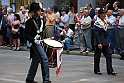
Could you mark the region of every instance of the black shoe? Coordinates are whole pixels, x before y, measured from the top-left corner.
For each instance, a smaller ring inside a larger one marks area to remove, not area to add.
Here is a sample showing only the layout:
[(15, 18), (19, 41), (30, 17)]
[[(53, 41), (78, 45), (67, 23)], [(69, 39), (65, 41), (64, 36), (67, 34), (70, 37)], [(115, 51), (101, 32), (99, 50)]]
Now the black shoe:
[(124, 57), (121, 57), (120, 60), (124, 60)]
[(38, 82), (30, 80), (26, 80), (26, 83), (38, 83)]
[(108, 75), (116, 75), (118, 73), (116, 72), (110, 72), (112, 73), (108, 73)]
[(43, 83), (51, 83), (51, 81), (43, 81)]
[(102, 75), (102, 72), (94, 72), (95, 74)]

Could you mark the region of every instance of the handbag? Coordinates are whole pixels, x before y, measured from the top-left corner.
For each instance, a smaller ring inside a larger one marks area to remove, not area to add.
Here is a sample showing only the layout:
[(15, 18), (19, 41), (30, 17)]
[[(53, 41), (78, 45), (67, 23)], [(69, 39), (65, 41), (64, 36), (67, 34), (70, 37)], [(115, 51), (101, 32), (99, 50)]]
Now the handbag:
[(14, 35), (15, 34), (17, 33), (19, 29), (14, 29), (14, 28), (13, 26), (11, 31)]

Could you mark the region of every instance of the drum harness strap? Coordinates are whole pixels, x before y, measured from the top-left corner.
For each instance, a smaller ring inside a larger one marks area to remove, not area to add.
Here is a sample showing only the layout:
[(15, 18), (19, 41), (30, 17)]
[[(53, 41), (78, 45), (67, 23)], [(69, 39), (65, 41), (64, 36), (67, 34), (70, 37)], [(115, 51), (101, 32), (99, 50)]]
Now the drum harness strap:
[[(33, 20), (34, 24), (37, 30), (37, 34), (34, 39), (41, 40), (41, 36), (43, 25), (43, 21), (41, 19), (41, 25), (40, 30), (38, 27), (34, 19)], [(33, 47), (31, 42), (32, 49), (33, 48), (37, 55), (39, 55), (39, 53), (35, 50), (37, 49)], [(39, 56), (40, 59), (39, 60), (41, 64), (41, 56)], [(31, 58), (30, 57), (30, 59), (31, 59)]]
[[(42, 24), (41, 25), (40, 30), (38, 27), (34, 19), (33, 20), (33, 21), (35, 25), (35, 26), (37, 29), (37, 36), (36, 34), (35, 39), (41, 40), (41, 35), (40, 37), (42, 30), (42, 26), (43, 28)], [(39, 54), (34, 47), (33, 48), (37, 54), (38, 56)], [(52, 50), (52, 53), (50, 58), (51, 58), (54, 52), (54, 50)], [(48, 46), (46, 47), (46, 51), (47, 53)], [(41, 45), (43, 46), (43, 41), (41, 42), (42, 44)], [(41, 19), (41, 23), (44, 23), (43, 22)], [(41, 64), (41, 60), (40, 58), (40, 62)], [(48, 58), (48, 60), (49, 60), (49, 59)], [(55, 61), (54, 60), (54, 62), (55, 62)]]

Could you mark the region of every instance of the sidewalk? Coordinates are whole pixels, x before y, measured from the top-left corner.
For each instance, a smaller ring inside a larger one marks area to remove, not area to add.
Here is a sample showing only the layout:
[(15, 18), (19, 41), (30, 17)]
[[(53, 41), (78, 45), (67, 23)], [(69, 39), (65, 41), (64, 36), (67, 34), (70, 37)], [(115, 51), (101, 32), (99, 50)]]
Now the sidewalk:
[[(69, 49), (71, 49), (68, 54), (75, 55), (88, 56), (93, 56), (95, 54), (92, 52), (87, 53), (89, 54), (84, 53), (80, 53), (79, 50), (78, 46), (75, 44), (70, 46), (72, 47)], [(21, 51), (28, 51), (31, 50), (26, 48), (28, 47), (25, 46), (21, 46)], [(4, 46), (0, 46), (0, 49), (4, 49), (11, 50), (13, 49), (10, 47)], [(119, 59), (120, 57), (120, 55), (118, 54), (112, 54), (112, 58), (116, 58)], [(63, 51), (63, 54), (67, 54), (66, 51)]]

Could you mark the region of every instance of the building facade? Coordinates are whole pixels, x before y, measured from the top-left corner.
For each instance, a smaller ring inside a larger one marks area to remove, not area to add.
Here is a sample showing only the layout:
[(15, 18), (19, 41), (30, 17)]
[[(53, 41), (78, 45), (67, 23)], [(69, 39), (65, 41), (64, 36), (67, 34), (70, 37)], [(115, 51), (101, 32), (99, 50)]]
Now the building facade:
[(120, 8), (124, 8), (124, 0), (41, 0), (41, 1), (44, 5), (45, 8), (47, 8), (54, 5), (58, 6), (60, 10), (63, 6), (64, 7), (68, 9), (72, 6), (75, 8), (76, 12), (78, 12), (80, 8), (81, 7), (85, 7), (87, 3), (88, 3), (92, 4), (93, 8), (98, 7), (103, 7), (108, 3), (110, 3), (110, 7), (108, 8), (112, 9), (112, 5), (115, 1), (119, 1), (121, 4), (120, 3)]
[(104, 4), (110, 3), (110, 9), (112, 9), (112, 5), (114, 2), (115, 1), (119, 1), (121, 3), (120, 8), (124, 8), (124, 0), (0, 0), (0, 3), (2, 3), (6, 5), (7, 3), (8, 5), (6, 6), (10, 6), (14, 4), (16, 9), (14, 10), (18, 11), (20, 7), (20, 6), (29, 5), (31, 4), (29, 3), (36, 2), (40, 2), (44, 4), (44, 8), (46, 8), (51, 7), (55, 5), (58, 6), (59, 9), (63, 8), (63, 7), (68, 9), (73, 6), (75, 8), (76, 12), (78, 12), (80, 8), (81, 7), (85, 7), (87, 3), (88, 3), (92, 4), (93, 8), (98, 7), (102, 7), (106, 5)]

